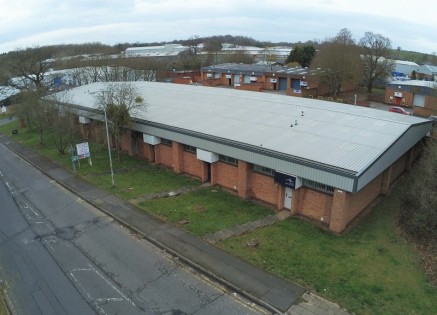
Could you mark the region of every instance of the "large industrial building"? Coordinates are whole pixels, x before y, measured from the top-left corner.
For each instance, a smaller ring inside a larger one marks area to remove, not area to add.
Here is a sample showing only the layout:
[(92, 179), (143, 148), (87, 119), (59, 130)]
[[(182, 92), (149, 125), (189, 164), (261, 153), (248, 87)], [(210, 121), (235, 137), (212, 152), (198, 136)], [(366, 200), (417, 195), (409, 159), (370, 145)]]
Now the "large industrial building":
[[(253, 64), (224, 63), (201, 68), (201, 81), (204, 86), (219, 87), (232, 87), (240, 90), (259, 91), (279, 91), (291, 96), (315, 97), (327, 95), (329, 92), (329, 86), (318, 77), (323, 70), (319, 69), (314, 70), (306, 68), (279, 66), (281, 65)], [(342, 82), (341, 92), (356, 91), (356, 83), (350, 80)]]
[[(150, 82), (132, 82), (149, 105), (147, 109), (135, 115), (131, 132), (126, 132), (123, 149), (148, 161), (167, 166), (177, 173), (186, 173), (203, 181), (229, 189), (242, 198), (254, 198), (272, 205), (277, 209), (287, 209), (294, 215), (301, 215), (325, 224), (330, 230), (339, 233), (379, 196), (389, 193), (391, 186), (403, 171), (409, 169), (420, 151), (422, 140), (433, 127), (430, 120), (367, 108), (317, 100), (275, 94), (197, 86)], [(93, 130), (94, 121), (104, 119), (95, 105), (96, 92), (105, 89), (105, 83), (94, 83), (70, 90), (71, 100), (68, 105), (79, 117), (83, 130)]]

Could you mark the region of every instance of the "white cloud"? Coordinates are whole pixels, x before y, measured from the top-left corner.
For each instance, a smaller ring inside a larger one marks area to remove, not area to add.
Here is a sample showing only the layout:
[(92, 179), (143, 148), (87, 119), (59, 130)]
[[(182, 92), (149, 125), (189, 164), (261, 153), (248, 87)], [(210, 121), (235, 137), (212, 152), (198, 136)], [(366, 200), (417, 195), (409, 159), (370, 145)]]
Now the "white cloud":
[(65, 43), (101, 42), (106, 44), (180, 40), (195, 35), (204, 36), (229, 34), (246, 36), (265, 41), (285, 41), (292, 42), (323, 39), (334, 36), (342, 28), (349, 28), (357, 41), (367, 31), (378, 33), (390, 38), (394, 47), (430, 53), (436, 50), (435, 45), (437, 41), (437, 24), (434, 18), (433, 2), (429, 0), (418, 0), (413, 4), (403, 0), (396, 1), (392, 0), (381, 1), (311, 0), (304, 1), (290, 0), (271, 0), (267, 1), (241, 0), (218, 0), (214, 1), (196, 0), (128, 0), (124, 1), (108, 0), (96, 0), (92, 1), (80, 0), (28, 0), (12, 1), (0, 0), (0, 35), (2, 39), (0, 46), (0, 52), (31, 46)]

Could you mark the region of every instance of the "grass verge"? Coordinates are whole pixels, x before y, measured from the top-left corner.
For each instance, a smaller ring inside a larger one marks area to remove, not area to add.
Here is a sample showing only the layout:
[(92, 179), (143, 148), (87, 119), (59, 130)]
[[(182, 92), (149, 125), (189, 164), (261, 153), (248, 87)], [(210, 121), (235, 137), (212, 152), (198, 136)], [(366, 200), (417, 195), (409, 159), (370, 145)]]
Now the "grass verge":
[[(395, 223), (399, 197), (403, 189), (399, 186), (386, 198), (374, 208), (370, 214), (348, 233), (340, 237), (324, 231), (307, 222), (296, 219), (287, 220), (273, 226), (258, 230), (252, 233), (223, 241), (218, 245), (228, 251), (259, 267), (292, 281), (297, 282), (310, 289), (358, 314), (436, 314), (437, 306), (437, 289), (426, 279), (416, 253), (400, 234)], [(251, 239), (257, 239), (260, 245), (255, 249), (249, 248), (244, 244)]]
[(4, 297), (5, 292), (4, 292), (2, 288), (0, 288), (0, 315), (8, 315), (10, 314), (6, 305), (6, 303)]
[[(143, 195), (165, 191), (170, 191), (189, 186), (195, 186), (200, 185), (200, 181), (186, 176), (180, 176), (161, 166), (150, 164), (135, 157), (130, 157), (123, 154), (120, 162), (114, 153), (112, 153), (113, 167), (116, 187), (112, 189), (108, 152), (105, 145), (96, 144), (90, 143), (90, 147), (92, 166), (88, 164), (88, 160), (84, 159), (80, 161), (80, 167), (76, 167), (77, 175), (100, 187), (109, 190), (116, 195), (125, 199), (132, 199)], [(63, 155), (59, 153), (54, 145), (51, 132), (47, 129), (44, 133), (44, 145), (40, 145), (40, 139), (39, 134), (35, 129), (31, 130), (26, 128), (20, 129), (18, 134), (11, 135), (11, 130), (17, 128), (18, 122), (12, 122), (0, 127), (0, 131), (11, 136), (12, 139), (29, 147), (56, 162), (65, 168), (73, 172), (73, 167), (69, 153)], [(78, 139), (73, 143), (79, 143), (83, 141)]]
[(143, 201), (138, 205), (142, 208), (166, 221), (179, 224), (184, 229), (195, 235), (200, 236), (211, 233), (240, 224), (258, 219), (272, 214), (271, 210), (263, 206), (257, 204), (237, 197), (220, 189), (210, 188), (204, 188), (199, 190), (171, 198), (156, 199)]

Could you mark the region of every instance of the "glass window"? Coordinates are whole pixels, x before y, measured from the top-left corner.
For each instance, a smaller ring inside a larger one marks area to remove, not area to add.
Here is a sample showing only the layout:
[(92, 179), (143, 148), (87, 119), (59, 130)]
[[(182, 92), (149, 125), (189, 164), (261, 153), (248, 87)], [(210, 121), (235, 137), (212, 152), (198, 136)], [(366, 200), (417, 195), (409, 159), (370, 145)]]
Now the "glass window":
[(254, 164), (253, 166), (253, 170), (256, 172), (266, 175), (274, 177), (275, 170), (259, 165)]
[(226, 163), (234, 165), (238, 165), (238, 160), (234, 158), (223, 155), (219, 155), (219, 160)]
[(161, 144), (169, 146), (172, 146), (172, 141), (168, 139), (162, 138), (161, 139)]
[(193, 146), (187, 145), (184, 144), (184, 151), (187, 151), (192, 153), (196, 153), (197, 148)]
[(334, 187), (330, 186), (307, 179), (303, 179), (303, 186), (319, 191), (325, 193), (330, 194), (334, 194)]

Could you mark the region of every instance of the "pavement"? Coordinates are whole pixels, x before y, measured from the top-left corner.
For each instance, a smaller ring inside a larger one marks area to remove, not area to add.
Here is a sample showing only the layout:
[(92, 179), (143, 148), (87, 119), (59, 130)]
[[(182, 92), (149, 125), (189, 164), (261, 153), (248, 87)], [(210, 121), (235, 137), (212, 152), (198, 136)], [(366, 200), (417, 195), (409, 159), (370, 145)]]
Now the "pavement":
[(268, 217), (242, 227), (238, 226), (223, 233), (223, 238), (219, 235), (211, 235), (208, 241), (192, 235), (171, 224), (163, 222), (140, 209), (131, 202), (120, 199), (109, 192), (99, 188), (80, 178), (57, 164), (26, 147), (16, 142), (12, 138), (0, 133), (0, 142), (15, 152), (25, 160), (62, 186), (140, 235), (147, 240), (173, 255), (193, 268), (219, 282), (231, 291), (263, 307), (273, 314), (302, 315), (348, 315), (347, 311), (341, 308), (336, 304), (319, 297), (302, 287), (259, 269), (213, 245), (214, 242), (224, 238), (243, 233), (245, 229), (250, 230), (272, 224), (287, 217), (284, 213)]

